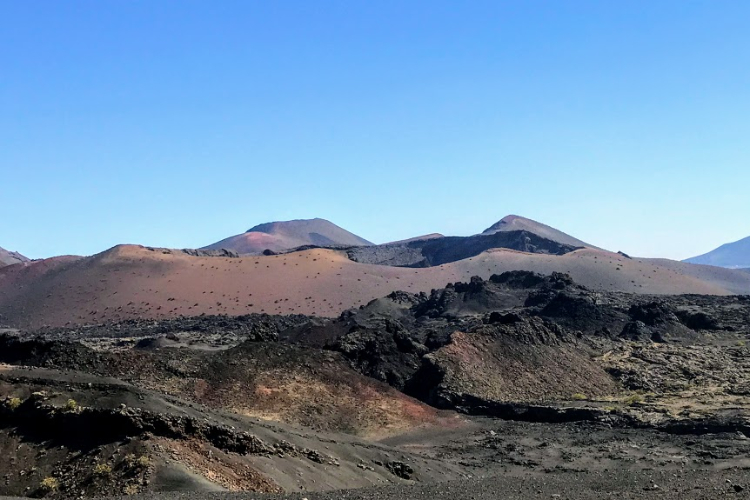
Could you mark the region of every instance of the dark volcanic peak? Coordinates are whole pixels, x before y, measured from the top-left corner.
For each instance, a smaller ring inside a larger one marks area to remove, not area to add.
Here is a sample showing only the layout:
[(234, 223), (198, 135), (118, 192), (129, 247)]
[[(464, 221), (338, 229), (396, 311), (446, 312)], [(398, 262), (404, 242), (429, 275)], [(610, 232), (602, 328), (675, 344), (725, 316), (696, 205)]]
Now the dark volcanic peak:
[(728, 268), (750, 268), (750, 236), (736, 242), (723, 245), (716, 249), (703, 255), (687, 259), (684, 262), (695, 264), (709, 265)]
[(31, 260), (17, 252), (12, 252), (4, 249), (0, 247), (0, 267), (14, 264), (23, 262), (27, 262)]
[(551, 227), (527, 218), (515, 215), (508, 215), (484, 231), (482, 234), (493, 234), (499, 232), (518, 231), (520, 230), (527, 231), (536, 235), (565, 245), (569, 245), (577, 247), (584, 247), (597, 248), (593, 246)]
[(352, 248), (347, 251), (349, 258), (355, 262), (403, 267), (432, 267), (473, 257), (488, 250), (501, 248), (530, 253), (554, 255), (563, 255), (576, 250), (578, 246), (563, 244), (528, 231), (520, 230), (518, 231), (503, 231), (466, 237), (445, 237), (415, 240), (375, 246)]
[(213, 250), (226, 249), (242, 254), (254, 254), (269, 250), (276, 252), (281, 252), (303, 246), (333, 247), (338, 246), (366, 246), (372, 243), (324, 219), (316, 218), (264, 223), (250, 229), (245, 233), (228, 238), (203, 248), (205, 250)]

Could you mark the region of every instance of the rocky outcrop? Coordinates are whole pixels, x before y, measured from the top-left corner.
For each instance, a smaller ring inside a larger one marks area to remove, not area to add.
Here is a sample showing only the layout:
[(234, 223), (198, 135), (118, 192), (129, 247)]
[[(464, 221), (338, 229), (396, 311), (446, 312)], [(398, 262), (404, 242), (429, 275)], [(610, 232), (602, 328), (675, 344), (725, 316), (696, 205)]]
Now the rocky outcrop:
[[(612, 395), (626, 387), (648, 390), (648, 386), (635, 384), (632, 375), (618, 374), (592, 358), (622, 340), (641, 342), (693, 342), (700, 333), (722, 326), (715, 318), (720, 310), (738, 329), (743, 322), (741, 297), (715, 299), (686, 309), (682, 298), (653, 298), (623, 294), (595, 292), (575, 283), (569, 275), (558, 273), (547, 276), (517, 271), (493, 276), (487, 281), (475, 276), (469, 282), (449, 284), (428, 294), (395, 293), (359, 309), (349, 311), (322, 329), (338, 333), (325, 344), (327, 349), (340, 352), (357, 371), (390, 384), (438, 408), (454, 408), (467, 397), (504, 401), (538, 402), (570, 399), (574, 393), (591, 397)], [(719, 309), (708, 309), (712, 302), (727, 303)]]
[(389, 384), (401, 390), (419, 367), (421, 357), (431, 351), (400, 324), (386, 319), (380, 328), (355, 327), (325, 347), (342, 353), (345, 357), (356, 370), (366, 375)]
[(198, 257), (217, 257), (232, 258), (236, 258), (240, 257), (240, 254), (234, 251), (222, 248), (223, 249), (214, 249), (210, 250), (204, 249), (182, 249), (182, 252), (188, 255)]
[(677, 315), (677, 309), (661, 300), (634, 304), (629, 308), (628, 313), (630, 320), (623, 329), (621, 336), (631, 340), (651, 340), (655, 342), (663, 342), (670, 338), (678, 338), (683, 339), (696, 337), (695, 331), (685, 326)]

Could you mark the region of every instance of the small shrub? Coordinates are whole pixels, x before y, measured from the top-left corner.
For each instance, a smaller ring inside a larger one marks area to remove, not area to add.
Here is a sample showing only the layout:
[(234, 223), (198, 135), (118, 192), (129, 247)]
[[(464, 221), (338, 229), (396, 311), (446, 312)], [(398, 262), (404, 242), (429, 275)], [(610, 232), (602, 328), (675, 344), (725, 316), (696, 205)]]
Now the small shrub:
[(136, 484), (130, 484), (126, 486), (125, 486), (123, 490), (124, 495), (128, 496), (137, 495), (140, 491), (140, 487)]
[(66, 403), (64, 407), (65, 411), (71, 412), (75, 412), (78, 408), (78, 403), (73, 399), (69, 399)]
[(56, 478), (52, 477), (47, 477), (42, 480), (40, 484), (40, 488), (43, 492), (48, 493), (57, 490), (59, 487), (59, 482)]
[(134, 454), (129, 454), (124, 459), (126, 467), (130, 469), (144, 469), (149, 467), (151, 463), (150, 458), (146, 455), (142, 455), (138, 457)]
[(641, 403), (644, 401), (644, 397), (642, 395), (638, 394), (632, 394), (631, 396), (627, 397), (624, 401), (624, 403), (631, 406), (637, 404)]
[(21, 399), (16, 397), (6, 400), (6, 405), (10, 410), (15, 411), (22, 403)]
[(573, 400), (580, 401), (586, 400), (589, 398), (584, 394), (580, 393), (576, 393), (571, 396)]
[(106, 476), (112, 473), (112, 468), (109, 464), (100, 463), (95, 466), (94, 470), (94, 474), (98, 476)]
[(738, 340), (737, 343), (737, 345), (741, 347), (745, 347), (746, 345), (746, 341), (744, 340)]

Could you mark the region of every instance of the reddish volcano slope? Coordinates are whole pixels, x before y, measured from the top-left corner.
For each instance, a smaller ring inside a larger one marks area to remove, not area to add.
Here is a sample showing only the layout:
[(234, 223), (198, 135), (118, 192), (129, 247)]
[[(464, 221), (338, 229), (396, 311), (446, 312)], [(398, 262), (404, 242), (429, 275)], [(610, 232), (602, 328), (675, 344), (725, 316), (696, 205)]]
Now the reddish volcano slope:
[(725, 269), (721, 275), (690, 275), (698, 266), (682, 264), (675, 268), (653, 261), (626, 258), (620, 255), (593, 249), (582, 249), (562, 256), (531, 254), (507, 250), (493, 250), (472, 258), (435, 267), (416, 269), (362, 264), (351, 261), (341, 252), (325, 249), (315, 249), (281, 255), (232, 258), (190, 256), (182, 252), (123, 245), (88, 258), (62, 257), (0, 268), (0, 324), (19, 327), (61, 326), (67, 324), (86, 324), (137, 317), (160, 318), (206, 313), (235, 315), (248, 313), (337, 315), (344, 310), (361, 305), (397, 290), (416, 292), (442, 288), (448, 282), (467, 281), (474, 275), (485, 277), (508, 270), (527, 270), (547, 274), (556, 271), (569, 273), (578, 283), (596, 289), (658, 294), (694, 293), (699, 294), (750, 293), (750, 273)]
[(19, 263), (28, 262), (29, 260), (28, 258), (16, 252), (12, 252), (0, 247), (0, 267)]
[(273, 222), (259, 225), (254, 227), (242, 234), (230, 237), (202, 248), (208, 250), (216, 250), (225, 249), (234, 251), (241, 254), (258, 254), (266, 250), (279, 252), (307, 245), (326, 246), (354, 246), (371, 245), (372, 243), (324, 219), (316, 218), (316, 219)]

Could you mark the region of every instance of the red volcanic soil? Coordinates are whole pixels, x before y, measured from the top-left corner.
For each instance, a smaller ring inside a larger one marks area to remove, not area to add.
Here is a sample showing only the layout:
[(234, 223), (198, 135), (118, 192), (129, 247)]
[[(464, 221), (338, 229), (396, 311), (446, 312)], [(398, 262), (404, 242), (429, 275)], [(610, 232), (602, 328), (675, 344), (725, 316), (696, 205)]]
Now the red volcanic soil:
[(592, 288), (654, 294), (698, 293), (703, 294), (750, 293), (750, 274), (737, 271), (721, 270), (729, 275), (697, 277), (688, 273), (695, 267), (684, 264), (677, 268), (592, 249), (583, 249), (561, 256), (531, 254), (507, 250), (493, 250), (472, 258), (436, 267), (416, 269), (362, 264), (351, 261), (341, 252), (327, 249), (315, 249), (281, 255), (232, 258), (190, 256), (180, 251), (155, 250), (133, 245), (122, 245), (88, 258), (61, 257), (0, 268), (0, 325), (31, 328), (72, 324), (88, 324), (131, 318), (162, 318), (186, 315), (215, 314), (239, 315), (254, 312), (332, 316), (398, 290), (418, 292), (444, 287), (447, 282), (468, 281), (473, 274), (484, 277), (518, 268), (547, 274), (555, 271), (570, 273), (577, 282)]

